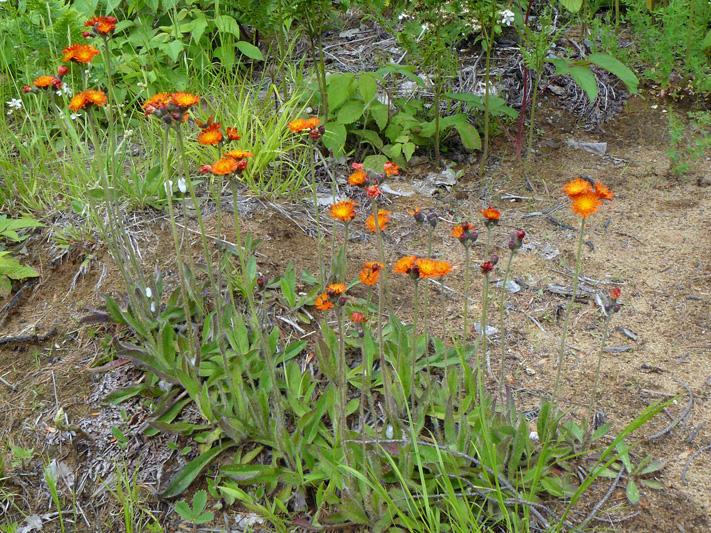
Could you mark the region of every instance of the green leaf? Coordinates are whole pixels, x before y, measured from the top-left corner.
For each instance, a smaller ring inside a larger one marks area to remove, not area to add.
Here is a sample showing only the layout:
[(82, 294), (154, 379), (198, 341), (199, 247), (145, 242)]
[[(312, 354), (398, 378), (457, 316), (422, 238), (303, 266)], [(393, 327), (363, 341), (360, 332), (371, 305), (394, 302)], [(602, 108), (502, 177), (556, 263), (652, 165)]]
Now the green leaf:
[(235, 37), (239, 38), (240, 34), (239, 24), (232, 16), (226, 15), (221, 15), (216, 17), (214, 22), (219, 32), (231, 34)]
[(415, 144), (411, 142), (406, 142), (408, 143), (403, 144), (402, 151), (406, 161), (409, 161), (414, 153), (416, 148)]
[(205, 490), (197, 491), (193, 497), (193, 514), (198, 517), (203, 511), (207, 501), (207, 494)]
[(358, 89), (363, 99), (366, 104), (370, 102), (375, 96), (377, 92), (377, 82), (372, 74), (367, 73), (360, 76), (358, 80)]
[(117, 405), (129, 399), (138, 395), (145, 390), (146, 386), (144, 382), (143, 384), (136, 385), (116, 390), (112, 392), (103, 399), (104, 403), (111, 405)]
[(382, 150), (383, 142), (379, 135), (375, 132), (371, 130), (365, 129), (367, 130), (357, 130), (352, 133), (360, 137), (365, 142), (367, 142), (373, 146), (378, 150)]
[(596, 78), (592, 72), (587, 67), (581, 66), (576, 66), (569, 69), (568, 73), (571, 77), (587, 94), (591, 102), (597, 98), (598, 91)]
[(653, 461), (640, 470), (639, 474), (642, 475), (649, 474), (661, 470), (665, 466), (665, 462), (658, 459)]
[(653, 480), (644, 479), (640, 482), (647, 487), (656, 490), (664, 490), (664, 485), (654, 480)]
[(626, 489), (626, 495), (629, 502), (633, 505), (639, 504), (640, 499), (640, 495), (639, 490), (637, 486), (631, 478), (628, 482)]
[(6, 277), (12, 279), (22, 279), (32, 277), (38, 277), (40, 274), (30, 267), (21, 265), (17, 260), (10, 256), (10, 251), (2, 251), (0, 254), (0, 277)]
[(583, 0), (560, 0), (561, 4), (566, 9), (571, 12), (576, 13), (580, 10), (582, 6)]
[(620, 79), (625, 85), (631, 94), (637, 94), (639, 81), (634, 72), (621, 62), (615, 58), (607, 54), (599, 53), (594, 53), (587, 57), (590, 62), (608, 71)]
[(593, 433), (592, 437), (592, 441), (598, 440), (598, 439), (607, 434), (611, 427), (611, 424), (608, 423), (601, 426)]
[(327, 79), (327, 93), (330, 110), (334, 111), (344, 103), (351, 96), (351, 85), (355, 77), (351, 74), (332, 74)]
[(706, 35), (703, 40), (701, 44), (701, 49), (704, 50), (710, 47), (711, 47), (711, 29)]
[(560, 478), (556, 476), (549, 477), (545, 477), (541, 480), (541, 484), (546, 491), (550, 494), (555, 497), (562, 497), (564, 493), (562, 483)]
[(244, 41), (238, 41), (235, 45), (238, 50), (243, 54), (251, 59), (260, 61), (264, 61), (264, 57), (259, 48), (248, 42)]
[(334, 156), (339, 157), (342, 153), (346, 140), (347, 133), (345, 125), (333, 122), (328, 122), (325, 127), (326, 130), (322, 138), (325, 146), (333, 152)]
[(476, 128), (472, 125), (466, 122), (461, 122), (454, 125), (460, 136), (462, 143), (467, 150), (476, 150), (481, 149), (481, 138)]
[(369, 109), (369, 113), (375, 121), (378, 127), (382, 131), (386, 127), (389, 119), (389, 113), (388, 106), (380, 102), (375, 101), (371, 105)]
[(377, 173), (382, 173), (384, 164), (388, 162), (388, 158), (383, 155), (372, 155), (365, 158), (363, 162), (364, 168), (372, 170)]
[(337, 121), (341, 124), (351, 124), (355, 122), (363, 115), (364, 109), (364, 104), (357, 100), (350, 100), (342, 106), (337, 115)]
[(186, 490), (208, 464), (223, 452), (237, 444), (233, 442), (229, 441), (212, 448), (196, 458), (186, 465), (176, 473), (160, 496), (164, 498), (169, 498), (177, 496)]
[(174, 62), (177, 62), (178, 58), (183, 50), (184, 50), (184, 46), (182, 42), (178, 40), (175, 40), (165, 45), (162, 45), (161, 48)]
[(188, 504), (181, 500), (175, 504), (174, 508), (177, 513), (185, 520), (190, 521), (194, 518), (193, 513)]

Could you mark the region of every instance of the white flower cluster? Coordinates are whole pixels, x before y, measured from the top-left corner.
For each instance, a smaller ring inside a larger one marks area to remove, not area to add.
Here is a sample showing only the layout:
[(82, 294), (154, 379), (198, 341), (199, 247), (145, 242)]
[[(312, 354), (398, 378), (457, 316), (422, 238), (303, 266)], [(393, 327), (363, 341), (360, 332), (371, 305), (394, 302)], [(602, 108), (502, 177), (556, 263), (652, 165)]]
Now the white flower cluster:
[(23, 107), (21, 99), (12, 99), (8, 101), (7, 102), (8, 110), (6, 115), (10, 115), (14, 113), (14, 111), (19, 110)]
[(501, 11), (499, 14), (501, 18), (501, 22), (502, 24), (507, 26), (507, 27), (511, 26), (514, 22), (514, 13), (511, 11), (507, 9), (508, 10)]

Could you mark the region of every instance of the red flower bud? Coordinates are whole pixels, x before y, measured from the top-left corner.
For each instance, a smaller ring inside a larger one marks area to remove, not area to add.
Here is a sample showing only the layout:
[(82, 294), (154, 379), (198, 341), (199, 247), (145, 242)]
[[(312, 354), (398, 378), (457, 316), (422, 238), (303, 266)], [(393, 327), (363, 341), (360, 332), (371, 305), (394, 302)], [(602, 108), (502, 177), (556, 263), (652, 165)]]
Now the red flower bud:
[(244, 159), (237, 161), (237, 165), (236, 170), (242, 172), (240, 171), (244, 171), (247, 167), (248, 161), (247, 159)]
[(526, 234), (526, 232), (522, 230), (521, 230), (517, 232), (516, 237), (519, 241), (521, 241), (525, 238)]
[(481, 266), (482, 273), (483, 275), (487, 275), (492, 271), (494, 270), (494, 264), (490, 261), (485, 261)]
[(62, 65), (58, 67), (57, 72), (58, 76), (61, 78), (65, 76), (69, 71), (69, 69), (67, 66), (63, 65)]
[(499, 257), (495, 254), (491, 256), (491, 261), (492, 265), (496, 265), (498, 263), (499, 259)]
[(621, 294), (621, 289), (618, 287), (616, 287), (609, 291), (610, 298), (615, 301), (619, 298)]
[(24, 93), (28, 93), (32, 92), (33, 87), (26, 85), (22, 87), (22, 92)]
[(83, 31), (82, 34), (83, 38), (87, 39), (88, 38), (92, 36), (94, 34), (90, 31)]

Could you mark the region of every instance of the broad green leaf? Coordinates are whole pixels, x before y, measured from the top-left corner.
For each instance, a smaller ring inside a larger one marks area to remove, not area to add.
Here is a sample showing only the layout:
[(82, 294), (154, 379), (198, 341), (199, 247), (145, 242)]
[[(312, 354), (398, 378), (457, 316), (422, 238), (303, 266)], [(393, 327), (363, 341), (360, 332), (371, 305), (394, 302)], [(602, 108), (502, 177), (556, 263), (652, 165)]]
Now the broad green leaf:
[(378, 127), (382, 131), (386, 127), (389, 119), (389, 113), (388, 106), (380, 102), (375, 101), (377, 102), (373, 102), (369, 108), (369, 112), (372, 117), (375, 121)]
[(248, 42), (244, 41), (239, 41), (235, 43), (236, 48), (243, 54), (248, 57), (254, 60), (264, 61), (264, 57), (259, 48)]
[(351, 85), (355, 77), (351, 74), (332, 74), (327, 79), (327, 93), (330, 110), (334, 111), (344, 103), (351, 95)]
[(220, 33), (227, 33), (232, 35), (238, 39), (240, 35), (239, 23), (231, 16), (227, 15), (221, 15), (216, 17), (214, 22)]
[(472, 125), (466, 122), (465, 122), (455, 124), (455, 128), (459, 133), (462, 143), (467, 150), (476, 150), (481, 149), (481, 138), (476, 128)]
[(178, 40), (175, 40), (161, 47), (164, 52), (176, 63), (181, 53), (184, 49), (184, 46), (182, 42)]
[(701, 44), (701, 49), (704, 50), (710, 47), (711, 47), (711, 29), (706, 35), (703, 40)]
[(370, 102), (375, 96), (377, 92), (377, 84), (375, 79), (372, 74), (367, 73), (360, 76), (358, 80), (358, 89), (363, 99), (366, 104)]
[(213, 448), (197, 457), (178, 471), (173, 477), (166, 488), (160, 495), (162, 498), (169, 498), (177, 496), (186, 490), (208, 464), (224, 451), (236, 445), (234, 442), (228, 441)]
[(363, 103), (355, 99), (351, 99), (340, 108), (337, 115), (337, 121), (341, 124), (351, 124), (357, 121), (363, 114), (365, 105)]
[(568, 73), (573, 79), (587, 94), (591, 102), (597, 98), (598, 93), (597, 82), (595, 76), (587, 67), (581, 66), (576, 66), (569, 69)]
[(408, 143), (403, 144), (402, 151), (406, 161), (409, 161), (414, 153), (416, 148), (415, 144), (411, 142), (406, 142)]
[(30, 267), (21, 265), (17, 260), (10, 256), (10, 251), (2, 251), (0, 254), (0, 276), (4, 276), (13, 279), (22, 279), (32, 277), (38, 277), (40, 274)]
[(324, 144), (329, 150), (333, 152), (334, 156), (339, 157), (341, 154), (345, 145), (347, 133), (345, 125), (333, 122), (328, 122), (325, 127), (326, 131), (322, 138)]
[(136, 396), (145, 390), (146, 386), (144, 382), (141, 384), (132, 386), (113, 391), (104, 398), (104, 403), (111, 405), (117, 405), (128, 399)]
[(587, 58), (590, 62), (608, 71), (620, 79), (625, 85), (631, 94), (637, 94), (639, 81), (637, 77), (631, 69), (615, 58), (607, 54), (599, 53), (593, 53)]
[(388, 158), (383, 155), (370, 155), (372, 156), (367, 156), (363, 162), (364, 168), (372, 170), (377, 173), (382, 173), (383, 171), (384, 164), (388, 162)]
[(193, 497), (193, 513), (196, 517), (200, 515), (204, 509), (205, 505), (207, 501), (207, 494), (205, 490), (199, 490)]
[(367, 130), (357, 130), (352, 133), (360, 137), (365, 142), (367, 142), (373, 146), (378, 150), (381, 150), (383, 146), (383, 142), (379, 135), (375, 132), (371, 130), (365, 129)]
[(560, 0), (561, 4), (570, 12), (576, 13), (580, 10), (582, 6), (583, 0)]

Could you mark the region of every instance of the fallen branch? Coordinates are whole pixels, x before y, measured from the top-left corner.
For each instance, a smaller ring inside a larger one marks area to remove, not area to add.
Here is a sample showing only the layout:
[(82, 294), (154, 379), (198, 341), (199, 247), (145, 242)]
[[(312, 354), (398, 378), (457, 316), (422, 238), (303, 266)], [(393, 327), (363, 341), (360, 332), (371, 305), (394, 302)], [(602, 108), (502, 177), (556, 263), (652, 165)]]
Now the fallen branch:
[(682, 472), (682, 482), (686, 485), (688, 485), (688, 481), (686, 479), (686, 475), (689, 468), (692, 460), (698, 455), (702, 452), (706, 450), (711, 449), (711, 443), (697, 450), (689, 456), (687, 460), (684, 468)]

